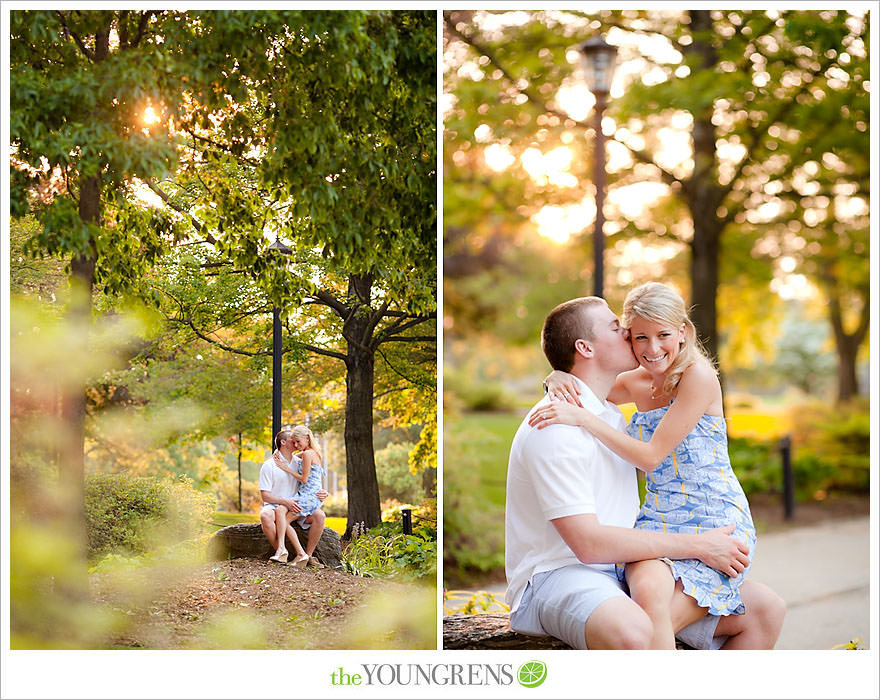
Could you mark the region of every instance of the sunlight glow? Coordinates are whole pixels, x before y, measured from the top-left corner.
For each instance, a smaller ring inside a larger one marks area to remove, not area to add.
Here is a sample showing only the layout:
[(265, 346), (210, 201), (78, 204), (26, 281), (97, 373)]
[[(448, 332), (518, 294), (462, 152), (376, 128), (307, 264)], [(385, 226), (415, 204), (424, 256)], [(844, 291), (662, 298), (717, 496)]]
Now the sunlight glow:
[(815, 296), (816, 291), (814, 287), (804, 275), (798, 274), (789, 274), (782, 277), (771, 280), (770, 285), (770, 289), (784, 299), (807, 299)]
[(596, 213), (595, 202), (591, 196), (576, 204), (564, 206), (549, 205), (544, 207), (532, 217), (532, 221), (537, 225), (539, 235), (559, 243), (567, 242), (571, 236), (580, 232), (593, 223)]
[(608, 192), (608, 202), (618, 207), (621, 213), (632, 221), (641, 215), (646, 208), (668, 193), (669, 189), (664, 183), (646, 181), (616, 188)]
[(487, 166), (495, 172), (501, 172), (514, 163), (516, 159), (507, 147), (499, 144), (492, 144), (485, 149), (484, 154), (484, 158)]
[(596, 101), (594, 96), (584, 84), (581, 82), (577, 84), (564, 86), (559, 89), (556, 94), (556, 99), (560, 109), (567, 113), (571, 118), (577, 121), (583, 121), (587, 119)]
[(573, 156), (571, 150), (565, 146), (560, 146), (544, 154), (537, 148), (529, 148), (523, 153), (521, 160), (524, 168), (538, 185), (551, 184), (562, 188), (578, 186), (578, 179), (568, 170), (571, 164)]
[(152, 106), (148, 106), (145, 110), (142, 119), (144, 123), (148, 126), (159, 122), (160, 118)]

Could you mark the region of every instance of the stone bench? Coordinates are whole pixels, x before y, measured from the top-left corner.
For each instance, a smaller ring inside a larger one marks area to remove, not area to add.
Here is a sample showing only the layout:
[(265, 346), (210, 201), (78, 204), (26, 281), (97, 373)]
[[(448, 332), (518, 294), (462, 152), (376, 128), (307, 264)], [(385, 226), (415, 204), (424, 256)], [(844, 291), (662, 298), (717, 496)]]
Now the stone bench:
[[(268, 559), (274, 553), (274, 549), (270, 544), (263, 533), (259, 523), (239, 523), (219, 529), (211, 538), (208, 545), (208, 556), (212, 559), (221, 559), (247, 557)], [(330, 568), (343, 569), (340, 534), (329, 528), (325, 528), (313, 554), (321, 563)], [(295, 521), (292, 526), (304, 548), (307, 542), (308, 531), (301, 528)], [(294, 550), (286, 538), (287, 550), (293, 554)]]

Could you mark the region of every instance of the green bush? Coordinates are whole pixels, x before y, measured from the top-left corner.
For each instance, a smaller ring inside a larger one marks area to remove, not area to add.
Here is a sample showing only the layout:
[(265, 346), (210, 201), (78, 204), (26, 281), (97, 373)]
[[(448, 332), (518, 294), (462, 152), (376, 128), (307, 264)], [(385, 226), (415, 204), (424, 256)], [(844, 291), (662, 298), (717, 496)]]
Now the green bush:
[[(870, 460), (869, 451), (870, 433), (868, 408), (857, 404), (839, 407), (817, 403), (799, 404), (791, 413), (791, 446), (792, 468), (796, 497), (800, 500), (810, 499), (818, 492), (838, 491), (867, 492), (869, 487)], [(731, 462), (746, 494), (765, 492), (781, 492), (783, 488), (782, 460), (778, 441), (746, 438), (730, 438), (729, 451)]]
[(444, 537), (444, 578), (448, 585), (470, 585), (487, 574), (504, 568), (504, 508), (478, 498), (468, 482), (462, 483), (458, 480), (446, 479), (444, 483), (444, 502), (443, 515)]
[(866, 492), (869, 488), (870, 462), (870, 416), (867, 404), (859, 402), (838, 406), (817, 402), (800, 406), (792, 412), (792, 447), (796, 476), (799, 467), (818, 484), (817, 488), (825, 490), (833, 489)]
[(420, 501), (424, 495), (421, 482), (421, 474), (411, 474), (409, 467), (409, 454), (414, 447), (414, 443), (389, 443), (384, 449), (377, 451), (375, 455), (376, 471), (380, 495), (382, 500), (394, 500), (401, 503), (414, 503)]
[(423, 579), (433, 582), (437, 568), (437, 532), (436, 525), (419, 517), (421, 510), (417, 508), (414, 514), (413, 535), (403, 535), (401, 519), (397, 518), (381, 523), (365, 533), (356, 534), (343, 553), (344, 566), (349, 573), (371, 578), (390, 578), (409, 581)]
[(452, 408), (460, 408), (466, 411), (503, 411), (510, 410), (516, 403), (515, 399), (504, 387), (500, 382), (481, 379), (470, 375), (465, 372), (445, 371), (444, 376), (444, 405), (448, 401)]
[(131, 554), (138, 555), (143, 554), (163, 544), (188, 540), (202, 535), (207, 529), (214, 507), (213, 499), (195, 488), (191, 480), (185, 477), (171, 478), (134, 477), (124, 474), (91, 474), (85, 478), (85, 508), (89, 559), (93, 562), (110, 553)]
[(729, 438), (728, 449), (731, 465), (747, 496), (753, 493), (773, 492), (782, 491), (782, 467), (778, 446), (778, 442), (770, 440), (762, 440), (751, 438)]

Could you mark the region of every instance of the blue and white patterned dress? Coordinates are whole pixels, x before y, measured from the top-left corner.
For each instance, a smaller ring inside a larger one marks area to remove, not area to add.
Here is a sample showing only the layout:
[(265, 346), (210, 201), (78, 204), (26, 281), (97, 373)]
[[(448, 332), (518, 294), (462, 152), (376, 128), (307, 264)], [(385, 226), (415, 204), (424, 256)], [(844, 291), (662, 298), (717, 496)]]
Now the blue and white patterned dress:
[[(312, 514), (314, 510), (321, 507), (321, 503), (316, 494), (322, 487), (323, 467), (319, 464), (313, 463), (310, 468), (309, 475), (305, 483), (300, 483), (298, 490), (294, 498), (298, 503), (302, 509), (297, 517), (304, 518)], [(302, 460), (298, 465), (298, 473), (302, 475)]]
[[(723, 417), (704, 414), (694, 428), (664, 461), (654, 470), (646, 475), (646, 496), (634, 527), (646, 530), (682, 533), (695, 533), (735, 523), (736, 527), (732, 535), (748, 545), (750, 565), (743, 573), (731, 578), (696, 559), (674, 560), (663, 558), (671, 567), (674, 578), (682, 581), (684, 591), (714, 615), (743, 614), (745, 607), (740, 597), (739, 588), (750, 568), (756, 545), (756, 534), (746, 497), (731, 467), (727, 447), (726, 421)], [(669, 406), (633, 414), (627, 429), (628, 434), (644, 442), (649, 441)]]

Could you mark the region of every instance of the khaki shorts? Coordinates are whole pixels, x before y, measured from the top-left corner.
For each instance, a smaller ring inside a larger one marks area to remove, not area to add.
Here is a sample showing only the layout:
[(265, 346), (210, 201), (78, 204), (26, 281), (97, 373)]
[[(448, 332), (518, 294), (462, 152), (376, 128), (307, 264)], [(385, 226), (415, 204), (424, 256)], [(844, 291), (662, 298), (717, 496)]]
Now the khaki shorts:
[[(535, 636), (550, 636), (560, 639), (575, 649), (587, 649), (584, 630), (587, 620), (598, 606), (611, 598), (628, 595), (625, 584), (619, 581), (613, 565), (606, 567), (575, 564), (554, 570), (535, 574), (527, 586), (518, 608), (510, 615), (510, 626), (515, 632)], [(717, 616), (707, 615), (683, 629), (677, 634), (678, 639), (696, 649), (719, 649), (727, 637), (715, 637), (714, 632), (719, 620)]]

